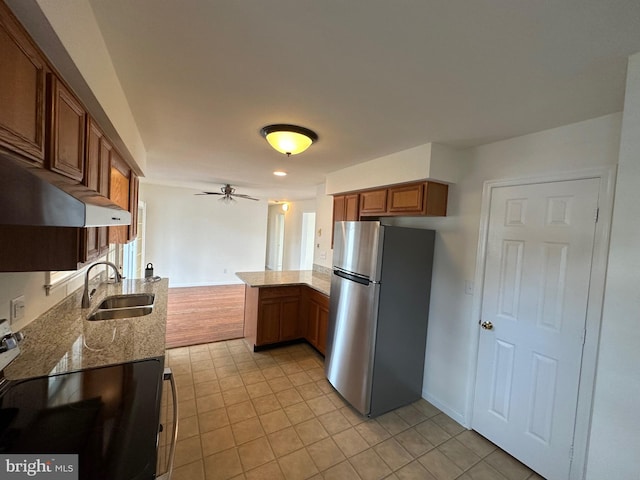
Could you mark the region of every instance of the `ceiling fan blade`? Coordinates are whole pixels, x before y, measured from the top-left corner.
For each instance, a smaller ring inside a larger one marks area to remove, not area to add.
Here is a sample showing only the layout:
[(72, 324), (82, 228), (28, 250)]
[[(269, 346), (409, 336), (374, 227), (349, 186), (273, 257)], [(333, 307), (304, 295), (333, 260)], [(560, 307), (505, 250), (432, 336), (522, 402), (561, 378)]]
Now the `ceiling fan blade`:
[(250, 195), (242, 194), (232, 194), (232, 196), (238, 197), (251, 200), (258, 201), (259, 201), (259, 199), (248, 196)]
[(224, 195), (223, 193), (213, 192), (204, 192), (195, 194), (196, 195)]

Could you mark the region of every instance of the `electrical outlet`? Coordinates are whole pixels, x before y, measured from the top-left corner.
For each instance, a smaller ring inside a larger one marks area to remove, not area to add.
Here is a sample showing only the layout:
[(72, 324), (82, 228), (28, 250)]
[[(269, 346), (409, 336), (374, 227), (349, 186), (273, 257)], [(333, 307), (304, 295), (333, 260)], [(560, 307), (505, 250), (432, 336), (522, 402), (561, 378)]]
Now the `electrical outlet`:
[(11, 324), (24, 318), (25, 312), (25, 299), (24, 294), (20, 296), (15, 298), (10, 301), (10, 320)]

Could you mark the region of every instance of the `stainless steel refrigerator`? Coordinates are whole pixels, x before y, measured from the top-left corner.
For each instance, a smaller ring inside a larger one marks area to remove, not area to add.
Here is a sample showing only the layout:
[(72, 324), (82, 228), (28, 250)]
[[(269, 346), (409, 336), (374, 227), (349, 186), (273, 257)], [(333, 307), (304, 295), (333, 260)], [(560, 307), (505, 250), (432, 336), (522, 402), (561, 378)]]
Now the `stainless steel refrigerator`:
[(345, 399), (360, 413), (373, 417), (410, 403), (421, 398), (435, 235), (435, 231), (381, 225), (379, 221), (336, 222), (334, 236), (333, 274), (331, 280), (329, 322), (325, 363), (325, 372), (328, 380)]

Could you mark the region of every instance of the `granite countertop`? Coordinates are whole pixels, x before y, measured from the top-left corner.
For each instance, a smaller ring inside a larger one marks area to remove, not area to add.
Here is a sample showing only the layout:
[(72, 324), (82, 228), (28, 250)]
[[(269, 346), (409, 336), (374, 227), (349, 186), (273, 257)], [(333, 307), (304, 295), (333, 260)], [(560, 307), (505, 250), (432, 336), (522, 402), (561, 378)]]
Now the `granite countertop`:
[[(13, 380), (57, 374), (156, 357), (165, 356), (165, 336), (168, 288), (168, 279), (151, 282), (141, 280), (125, 280), (117, 284), (104, 284), (99, 285), (88, 309), (81, 308), (82, 287), (21, 330), (25, 337), (20, 345), (21, 353), (4, 371), (6, 378)], [(115, 320), (88, 321), (86, 319), (106, 296), (131, 293), (155, 293), (153, 312), (149, 315)]]
[(287, 285), (306, 285), (326, 295), (330, 295), (330, 275), (316, 271), (310, 270), (292, 270), (290, 271), (269, 271), (247, 272), (237, 272), (236, 276), (249, 286), (254, 287), (263, 287)]

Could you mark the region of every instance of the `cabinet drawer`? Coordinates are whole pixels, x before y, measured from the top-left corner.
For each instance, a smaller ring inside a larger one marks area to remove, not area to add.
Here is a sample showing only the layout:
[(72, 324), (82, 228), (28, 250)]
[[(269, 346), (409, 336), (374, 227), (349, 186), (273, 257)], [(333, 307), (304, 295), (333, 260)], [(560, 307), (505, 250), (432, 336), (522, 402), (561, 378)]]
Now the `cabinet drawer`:
[(295, 296), (299, 296), (300, 292), (300, 287), (296, 286), (285, 286), (281, 287), (260, 287), (260, 299)]

